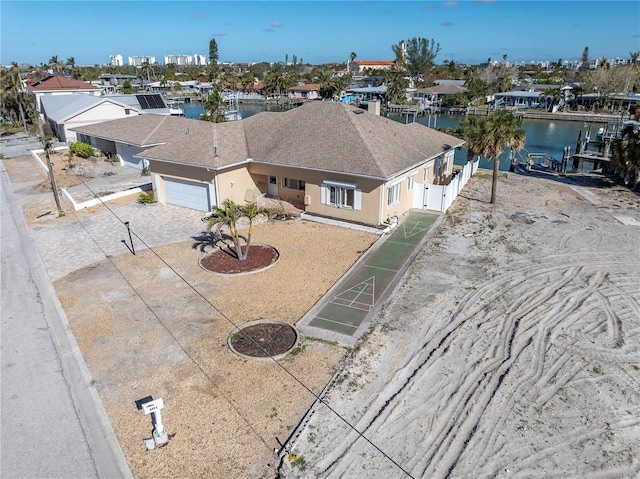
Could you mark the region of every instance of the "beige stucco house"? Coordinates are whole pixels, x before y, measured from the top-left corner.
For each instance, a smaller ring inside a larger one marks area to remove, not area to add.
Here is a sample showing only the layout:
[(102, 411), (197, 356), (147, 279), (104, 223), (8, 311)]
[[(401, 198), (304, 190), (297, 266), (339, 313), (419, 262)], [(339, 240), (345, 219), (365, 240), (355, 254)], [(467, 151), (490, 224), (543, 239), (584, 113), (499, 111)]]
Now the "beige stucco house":
[(455, 149), (463, 145), (463, 140), (416, 123), (403, 124), (349, 105), (333, 102), (311, 102), (287, 112), (263, 112), (243, 120), (218, 124), (183, 118), (143, 115), (76, 128), (78, 139), (105, 151), (120, 155), (125, 163), (138, 168), (149, 165), (154, 190), (159, 201), (204, 211), (228, 198), (240, 203), (266, 195), (289, 201), (311, 214), (372, 225), (380, 225), (390, 216), (401, 215), (413, 208), (426, 208), (428, 184), (445, 182), (452, 172)]

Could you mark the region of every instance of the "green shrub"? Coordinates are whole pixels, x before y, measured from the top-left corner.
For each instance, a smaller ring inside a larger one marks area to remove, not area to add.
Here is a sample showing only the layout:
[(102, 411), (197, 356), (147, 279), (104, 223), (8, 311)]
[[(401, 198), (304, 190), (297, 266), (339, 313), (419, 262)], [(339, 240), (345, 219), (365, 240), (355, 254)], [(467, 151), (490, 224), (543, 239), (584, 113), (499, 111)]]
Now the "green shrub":
[(140, 193), (140, 194), (138, 198), (138, 202), (144, 204), (151, 204), (155, 202), (155, 199), (153, 191), (146, 193)]
[(82, 158), (88, 158), (94, 155), (94, 150), (91, 145), (81, 142), (72, 142), (69, 146), (70, 150), (73, 154)]

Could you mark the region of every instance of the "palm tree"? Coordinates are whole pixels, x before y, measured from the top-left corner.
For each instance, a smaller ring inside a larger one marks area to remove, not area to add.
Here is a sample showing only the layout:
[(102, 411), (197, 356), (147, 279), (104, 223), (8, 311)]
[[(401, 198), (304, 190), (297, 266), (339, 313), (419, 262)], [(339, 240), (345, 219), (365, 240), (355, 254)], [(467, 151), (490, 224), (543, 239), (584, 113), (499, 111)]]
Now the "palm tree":
[(497, 181), (499, 173), (500, 157), (504, 150), (505, 146), (507, 146), (518, 151), (524, 147), (526, 139), (524, 130), (520, 129), (520, 120), (514, 116), (507, 110), (499, 110), (487, 119), (485, 124), (484, 133), (480, 149), (480, 154), (490, 160), (494, 160), (491, 197), (490, 203), (494, 204), (496, 199), (497, 185)]
[(12, 62), (11, 66), (7, 73), (3, 76), (2, 113), (4, 117), (7, 114), (14, 119), (17, 115), (24, 128), (25, 133), (28, 133), (27, 122), (27, 109), (25, 105), (25, 94), (22, 90), (20, 78), (20, 71), (16, 62)]
[(638, 184), (640, 165), (640, 132), (634, 130), (633, 125), (629, 124), (623, 128), (621, 138), (613, 139), (611, 146), (611, 166), (620, 176), (624, 180), (625, 184), (630, 184), (632, 188), (636, 188)]
[(251, 71), (247, 71), (242, 74), (242, 75), (240, 79), (240, 83), (241, 87), (245, 90), (251, 85), (252, 86), (255, 81), (255, 79), (254, 75)]
[(387, 79), (387, 89), (385, 94), (386, 102), (397, 105), (403, 105), (407, 103), (406, 89), (409, 85), (408, 79), (405, 77), (403, 72), (397, 71), (388, 72)]
[(459, 126), (453, 134), (460, 137), (465, 140), (467, 148), (467, 161), (469, 162), (473, 161), (474, 157), (481, 152), (485, 126), (487, 118), (473, 115), (465, 116), (459, 125)]
[(550, 88), (545, 90), (544, 94), (546, 101), (546, 110), (551, 111), (555, 105), (559, 102), (562, 97), (562, 91), (558, 88)]
[(203, 105), (205, 112), (201, 117), (202, 120), (218, 123), (225, 122), (226, 120), (225, 114), (226, 106), (223, 98), (218, 88), (215, 85), (212, 90), (207, 94), (207, 98)]
[[(212, 215), (207, 226), (210, 230), (215, 226), (219, 235), (224, 227), (228, 228), (229, 234), (233, 241), (236, 254), (238, 260), (242, 261), (246, 260), (248, 255), (253, 227), (253, 222), (255, 218), (261, 215), (270, 216), (270, 211), (264, 208), (260, 208), (254, 203), (250, 203), (244, 206), (237, 204), (230, 199), (225, 199), (220, 206), (212, 206)], [(246, 238), (240, 236), (238, 232), (237, 223), (243, 217), (249, 219), (249, 230)], [(245, 239), (245, 246), (243, 250), (240, 240), (241, 238)]]
[(81, 76), (77, 68), (76, 69), (76, 65), (74, 57), (69, 57), (66, 61), (64, 65), (68, 68), (68, 72), (71, 76), (71, 77), (75, 79), (79, 79)]
[(140, 76), (140, 84), (142, 87), (143, 83), (143, 78), (146, 76), (147, 81), (150, 81), (150, 76), (153, 72), (153, 68), (147, 60), (144, 60), (139, 68)]
[(268, 72), (264, 80), (264, 85), (266, 93), (277, 93), (277, 97), (281, 97), (282, 91), (287, 89), (288, 82), (287, 78), (283, 72), (276, 68)]
[(49, 59), (48, 64), (54, 72), (55, 73), (60, 73), (61, 70), (64, 65), (63, 62), (58, 59), (57, 55), (54, 55)]
[(328, 98), (333, 99), (338, 97), (344, 85), (340, 79), (334, 76), (332, 71), (327, 68), (322, 68), (317, 72), (316, 81), (319, 83), (320, 87), (319, 91), (322, 98)]
[(258, 216), (265, 215), (268, 219), (271, 215), (271, 210), (264, 208), (260, 208), (254, 203), (250, 203), (240, 208), (242, 217), (247, 218), (249, 222), (249, 227), (247, 236), (246, 241), (246, 245), (244, 255), (240, 260), (245, 260), (247, 257), (250, 245), (253, 228), (253, 222)]

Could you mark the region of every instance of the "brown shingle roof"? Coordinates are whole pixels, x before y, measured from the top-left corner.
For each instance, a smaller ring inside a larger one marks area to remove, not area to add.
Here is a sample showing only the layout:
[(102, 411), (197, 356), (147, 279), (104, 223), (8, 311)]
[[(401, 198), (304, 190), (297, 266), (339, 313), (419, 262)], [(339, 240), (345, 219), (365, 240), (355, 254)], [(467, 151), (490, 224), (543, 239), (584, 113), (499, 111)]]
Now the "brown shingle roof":
[[(213, 167), (236, 164), (247, 160), (386, 179), (437, 156), (448, 150), (462, 145), (464, 141), (416, 123), (406, 125), (359, 109), (353, 106), (335, 102), (313, 102), (286, 112), (263, 112), (243, 120), (224, 123), (212, 123), (168, 116), (144, 115), (75, 128), (80, 133), (151, 148), (138, 155), (150, 159)], [(214, 153), (218, 157), (214, 164)]]
[(264, 112), (244, 120), (250, 156), (256, 160), (322, 170), (382, 178), (388, 178), (436, 156), (451, 148), (462, 145), (463, 141), (454, 137), (428, 128), (418, 123), (407, 125), (361, 110), (353, 106), (334, 102), (313, 102), (283, 113), (272, 113)]
[(77, 80), (65, 77), (61, 75), (53, 75), (26, 87), (28, 90), (36, 92), (41, 91), (67, 91), (88, 90), (93, 91), (100, 90), (100, 88), (80, 80)]

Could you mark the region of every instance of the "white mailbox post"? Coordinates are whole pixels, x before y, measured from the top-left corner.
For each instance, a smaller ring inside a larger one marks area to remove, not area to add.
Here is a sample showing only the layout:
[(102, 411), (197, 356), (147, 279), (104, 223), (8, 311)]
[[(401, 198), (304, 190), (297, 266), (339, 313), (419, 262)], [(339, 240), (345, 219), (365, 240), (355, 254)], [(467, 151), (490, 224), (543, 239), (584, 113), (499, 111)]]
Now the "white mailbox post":
[(156, 444), (160, 445), (168, 442), (168, 434), (162, 423), (161, 414), (160, 410), (164, 407), (162, 397), (143, 404), (142, 403), (142, 408), (145, 414), (148, 415), (154, 413), (155, 421), (153, 433), (153, 437)]

